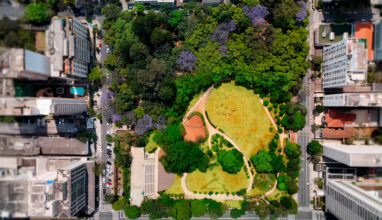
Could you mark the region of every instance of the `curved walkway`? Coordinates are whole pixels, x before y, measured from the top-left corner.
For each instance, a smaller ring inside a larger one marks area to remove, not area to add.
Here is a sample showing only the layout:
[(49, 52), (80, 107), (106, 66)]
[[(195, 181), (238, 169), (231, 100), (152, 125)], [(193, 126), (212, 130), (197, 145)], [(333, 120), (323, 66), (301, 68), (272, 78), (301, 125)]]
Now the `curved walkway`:
[[(183, 119), (182, 124), (187, 120), (189, 115), (193, 112), (197, 111), (202, 113), (207, 128), (209, 133), (208, 141), (208, 145), (211, 150), (211, 142), (213, 134), (218, 134), (222, 136), (232, 144), (237, 150), (243, 154), (243, 159), (249, 175), (249, 183), (246, 192), (250, 191), (252, 189), (253, 181), (253, 175), (247, 159), (244, 155), (241, 150), (232, 139), (212, 126), (206, 116), (205, 112), (205, 108), (208, 97), (210, 93), (214, 87), (213, 84), (202, 96), (186, 114)], [(186, 181), (187, 173), (184, 173), (181, 178), (181, 186), (185, 194), (185, 198), (190, 199), (200, 199), (207, 198), (217, 200), (243, 200), (244, 198), (243, 196), (231, 195), (220, 194), (216, 195), (198, 194), (192, 193), (194, 192), (189, 191), (186, 185)], [(276, 188), (277, 184), (277, 179), (272, 189), (266, 192), (261, 198), (263, 199), (267, 196), (273, 193)], [(277, 126), (267, 108), (265, 106), (264, 108), (274, 127), (277, 131)], [(284, 150), (283, 141), (286, 135), (283, 132), (280, 136), (282, 150), (281, 155)], [(260, 98), (261, 104), (264, 101)]]

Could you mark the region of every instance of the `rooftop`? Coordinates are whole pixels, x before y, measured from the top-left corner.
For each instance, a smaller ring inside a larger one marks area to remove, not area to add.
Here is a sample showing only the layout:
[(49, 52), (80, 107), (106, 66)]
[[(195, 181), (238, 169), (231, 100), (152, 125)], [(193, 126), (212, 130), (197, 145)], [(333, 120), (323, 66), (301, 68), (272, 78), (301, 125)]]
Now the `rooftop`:
[(323, 143), (323, 155), (334, 160), (352, 167), (382, 167), (382, 146), (376, 145), (349, 145), (330, 143)]
[(372, 60), (373, 58), (373, 49), (372, 45), (373, 41), (373, 23), (371, 22), (362, 23), (360, 22), (356, 22), (355, 25), (354, 32), (354, 36), (355, 38), (359, 38), (366, 39), (367, 43), (368, 56), (368, 60)]
[(346, 124), (352, 124), (355, 119), (356, 119), (356, 115), (355, 114), (341, 113), (340, 113), (336, 110), (329, 110), (329, 112), (325, 114), (325, 122), (327, 123), (327, 127), (343, 127), (345, 123)]
[(339, 139), (350, 138), (355, 136), (355, 132), (353, 127), (347, 127), (338, 129), (328, 128), (324, 128), (322, 131), (322, 138), (333, 139)]
[[(318, 38), (318, 42), (316, 42), (316, 44), (321, 45), (328, 45), (341, 41), (343, 38), (343, 34), (346, 33), (351, 34), (352, 30), (352, 25), (348, 24), (331, 24), (329, 25), (320, 25), (318, 29), (317, 28), (316, 38)], [(333, 40), (329, 40), (331, 31), (332, 32), (334, 32), (334, 36), (335, 36)], [(323, 33), (327, 33), (325, 34), (323, 36)]]

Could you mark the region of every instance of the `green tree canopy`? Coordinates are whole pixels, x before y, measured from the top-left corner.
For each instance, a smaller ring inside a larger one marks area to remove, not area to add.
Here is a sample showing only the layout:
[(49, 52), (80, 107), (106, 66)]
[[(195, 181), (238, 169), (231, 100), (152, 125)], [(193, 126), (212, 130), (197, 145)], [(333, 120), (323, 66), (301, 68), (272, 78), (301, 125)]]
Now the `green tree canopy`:
[(139, 218), (141, 213), (140, 214), (140, 209), (136, 206), (127, 206), (125, 209), (125, 215), (130, 219), (135, 219)]
[(244, 164), (243, 157), (243, 156), (238, 150), (234, 149), (229, 151), (223, 150), (218, 151), (218, 155), (217, 159), (220, 164), (221, 165), (223, 170), (229, 173), (235, 173), (239, 172)]
[(28, 19), (29, 20), (33, 23), (39, 24), (46, 20), (47, 16), (46, 11), (46, 7), (40, 3), (33, 2), (28, 5), (25, 13)]
[(318, 141), (314, 140), (312, 140), (308, 145), (308, 151), (310, 154), (317, 155), (321, 155), (322, 153), (322, 146)]
[(269, 152), (270, 151), (263, 150), (259, 150), (255, 155), (251, 156), (251, 160), (255, 167), (257, 172), (261, 173), (264, 172), (272, 172), (273, 170), (273, 168), (271, 164), (272, 160), (272, 158)]
[(202, 216), (207, 212), (207, 208), (204, 201), (202, 200), (191, 200), (191, 208), (192, 216), (194, 217), (198, 217)]
[(290, 157), (296, 157), (300, 156), (301, 152), (300, 147), (298, 144), (290, 142), (288, 142), (285, 147), (285, 149), (284, 149), (286, 154)]

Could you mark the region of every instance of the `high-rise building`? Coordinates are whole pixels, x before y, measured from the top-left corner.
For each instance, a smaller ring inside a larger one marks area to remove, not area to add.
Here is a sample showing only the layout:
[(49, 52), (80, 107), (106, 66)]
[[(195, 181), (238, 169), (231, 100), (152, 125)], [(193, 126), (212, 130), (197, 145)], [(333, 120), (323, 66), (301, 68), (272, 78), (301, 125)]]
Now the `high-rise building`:
[(80, 21), (73, 17), (53, 17), (49, 28), (46, 32), (46, 38), (47, 46), (46, 55), (51, 58), (51, 70), (53, 77), (64, 77), (76, 79), (80, 79), (87, 78), (90, 61), (90, 50), (89, 31), (87, 25), (82, 24)]
[(323, 88), (330, 88), (341, 87), (349, 85), (353, 85), (362, 82), (366, 80), (367, 66), (367, 54), (366, 43), (364, 39), (348, 38), (346, 32), (342, 40), (327, 47), (326, 46), (323, 50), (322, 77), (323, 81)]
[(339, 162), (348, 166), (353, 167), (382, 167), (382, 147), (375, 145), (363, 145), (365, 146), (357, 145), (347, 145), (341, 144), (323, 143), (323, 156)]
[(16, 218), (17, 217), (45, 217), (68, 218), (75, 216), (81, 211), (90, 215), (95, 209), (95, 176), (91, 171), (94, 166), (94, 161), (88, 161), (79, 159), (65, 158), (59, 158), (49, 157), (49, 158), (35, 157), (19, 158), (11, 157), (0, 158), (0, 195), (2, 199), (0, 201), (0, 216)]
[(328, 211), (340, 219), (353, 220), (366, 219), (375, 220), (382, 219), (382, 184), (378, 183), (354, 183), (347, 181), (331, 180), (327, 180), (325, 188), (325, 205), (326, 211)]

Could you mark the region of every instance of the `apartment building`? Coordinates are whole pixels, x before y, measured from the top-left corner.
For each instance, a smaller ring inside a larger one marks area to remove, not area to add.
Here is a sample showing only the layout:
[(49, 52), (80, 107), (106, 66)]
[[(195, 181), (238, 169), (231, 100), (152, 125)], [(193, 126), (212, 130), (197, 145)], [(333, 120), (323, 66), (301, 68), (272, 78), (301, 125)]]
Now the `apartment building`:
[(20, 158), (12, 157), (1, 158), (0, 165), (0, 189), (8, 189), (0, 191), (0, 195), (3, 199), (0, 202), (0, 212), (1, 216), (14, 218), (21, 217), (43, 217), (70, 218), (77, 215), (81, 211), (90, 214), (95, 210), (95, 177), (93, 173), (88, 171), (94, 167), (94, 161), (89, 161), (78, 158), (59, 158), (51, 157), (47, 158), (37, 157), (22, 157)]
[(353, 220), (366, 219), (375, 220), (382, 219), (382, 183), (354, 183), (347, 181), (327, 180), (325, 190), (325, 206), (326, 210), (333, 214), (340, 219)]
[(323, 88), (337, 88), (349, 85), (352, 85), (360, 83), (366, 80), (367, 66), (367, 55), (366, 42), (362, 39), (348, 38), (346, 32), (342, 40), (334, 44), (323, 49), (322, 77), (323, 81)]
[(53, 17), (49, 28), (46, 32), (46, 37), (47, 47), (46, 54), (51, 60), (51, 72), (54, 77), (60, 77), (76, 79), (83, 79), (87, 77), (89, 71), (90, 57), (90, 50), (89, 31), (87, 25), (81, 23), (80, 21), (73, 17)]

